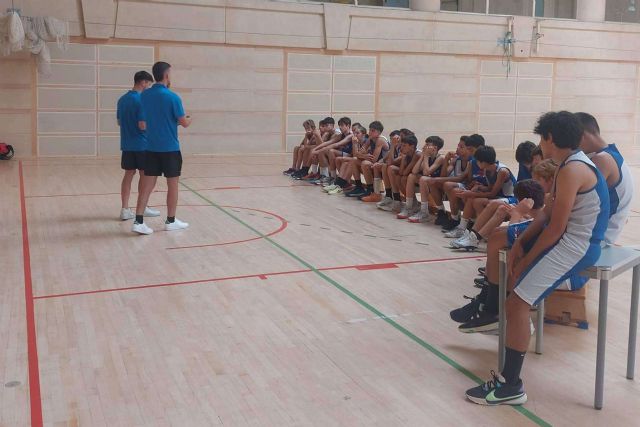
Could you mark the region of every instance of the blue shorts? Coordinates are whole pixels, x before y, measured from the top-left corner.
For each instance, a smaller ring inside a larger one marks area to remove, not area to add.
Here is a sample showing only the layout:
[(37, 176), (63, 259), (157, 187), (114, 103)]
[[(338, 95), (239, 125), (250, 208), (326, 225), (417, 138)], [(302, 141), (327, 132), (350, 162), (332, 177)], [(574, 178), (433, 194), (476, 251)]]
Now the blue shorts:
[[(509, 224), (507, 231), (507, 235), (508, 247), (511, 248), (518, 236), (522, 234), (532, 222), (532, 220), (527, 220), (517, 223)], [(532, 247), (532, 242), (528, 242)], [(535, 243), (535, 239), (531, 240)]]
[(507, 204), (514, 205), (518, 203), (518, 202), (515, 196), (500, 196), (495, 199), (492, 200), (498, 200), (502, 201)]

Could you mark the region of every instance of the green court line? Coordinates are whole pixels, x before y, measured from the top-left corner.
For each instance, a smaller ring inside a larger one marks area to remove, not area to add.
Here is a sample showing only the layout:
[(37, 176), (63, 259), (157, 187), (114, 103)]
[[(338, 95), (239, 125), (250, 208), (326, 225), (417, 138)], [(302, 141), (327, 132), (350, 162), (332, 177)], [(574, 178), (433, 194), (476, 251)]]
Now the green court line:
[[(254, 228), (222, 207), (182, 182), (179, 183), (197, 196), (234, 220), (252, 231), (265, 240), (291, 257), (365, 308), (376, 315), (410, 339), (433, 354), (452, 367), (476, 383), (481, 384), (485, 383), (482, 379), (436, 348), (387, 316), (379, 310), (370, 304), (306, 261), (286, 248)], [(534, 413), (521, 406), (512, 406), (513, 409), (525, 416), (530, 420), (540, 426), (551, 427), (551, 424), (539, 417)]]

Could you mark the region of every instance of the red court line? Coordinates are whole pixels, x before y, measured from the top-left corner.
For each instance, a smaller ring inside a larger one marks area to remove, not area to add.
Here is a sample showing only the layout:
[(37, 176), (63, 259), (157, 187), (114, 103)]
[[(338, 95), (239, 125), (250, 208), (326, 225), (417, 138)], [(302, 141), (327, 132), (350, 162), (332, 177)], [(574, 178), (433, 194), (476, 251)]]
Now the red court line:
[[(270, 215), (278, 219), (281, 223), (280, 227), (276, 230), (269, 233), (263, 236), (258, 236), (246, 239), (228, 242), (217, 243), (213, 244), (206, 244), (186, 246), (173, 247), (165, 248), (168, 250), (173, 250), (197, 248), (210, 247), (223, 246), (228, 245), (248, 242), (258, 240), (278, 234), (285, 230), (288, 226), (288, 222), (282, 217), (276, 214), (271, 212), (258, 209), (234, 206), (220, 206), (226, 208), (231, 208), (247, 210), (263, 213), (267, 215)], [(207, 206), (214, 207), (209, 205), (195, 205), (198, 206)]]
[[(278, 185), (256, 186), (248, 186), (220, 187), (204, 188), (194, 189), (197, 191), (212, 191), (235, 190), (258, 189), (281, 188), (285, 188), (308, 187), (313, 185), (311, 184), (291, 184), (287, 185)], [(25, 196), (25, 198), (40, 198), (63, 197), (99, 196), (116, 195), (120, 195), (120, 192), (107, 192), (105, 193), (88, 193), (66, 194), (40, 195), (33, 195)], [(166, 193), (168, 190), (156, 190), (152, 193)], [(137, 192), (133, 192), (130, 194), (137, 194)]]
[[(56, 294), (37, 296), (33, 299), (48, 299), (75, 296), (117, 292), (152, 288), (176, 286), (187, 285), (210, 282), (216, 282), (250, 278), (259, 278), (264, 280), (270, 276), (286, 275), (313, 272), (312, 268), (277, 272), (261, 273), (246, 275), (215, 278), (201, 279), (196, 280), (132, 286), (120, 288), (114, 288)], [(441, 262), (469, 260), (473, 259), (482, 260), (487, 256), (467, 256), (465, 257), (458, 257), (434, 259), (404, 261), (388, 263), (348, 265), (342, 266), (318, 268), (317, 271), (328, 271), (352, 269), (359, 271), (371, 270), (389, 268), (394, 265), (424, 264)]]
[(389, 269), (398, 268), (397, 264), (389, 263), (387, 264), (376, 264), (357, 266), (356, 269), (362, 271), (372, 270)]
[(28, 366), (30, 402), (31, 420), (31, 425), (38, 427), (43, 425), (39, 371), (35, 317), (34, 302), (30, 258), (30, 252), (25, 196), (22, 161), (19, 161), (19, 177), (20, 199), (22, 230), (22, 239), (25, 289), (26, 316), (27, 336)]

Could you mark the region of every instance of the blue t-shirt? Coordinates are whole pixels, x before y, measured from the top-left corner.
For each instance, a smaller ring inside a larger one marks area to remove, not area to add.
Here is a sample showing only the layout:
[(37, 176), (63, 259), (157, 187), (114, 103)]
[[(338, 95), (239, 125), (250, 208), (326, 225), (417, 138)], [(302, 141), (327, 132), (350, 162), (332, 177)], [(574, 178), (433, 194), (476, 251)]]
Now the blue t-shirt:
[(140, 94), (136, 91), (130, 90), (118, 100), (117, 107), (117, 116), (120, 126), (121, 151), (145, 151), (147, 148), (147, 141), (145, 132), (139, 128), (139, 121), (145, 121), (144, 111), (142, 107)]
[(519, 163), (519, 168), (517, 177), (517, 181), (519, 182), (526, 179), (532, 179), (532, 175), (530, 170), (527, 166), (522, 163)]
[(151, 88), (144, 91), (141, 96), (142, 104), (147, 120), (147, 150), (154, 152), (171, 152), (180, 150), (178, 138), (178, 119), (186, 115), (185, 114), (180, 97), (161, 83), (156, 83)]

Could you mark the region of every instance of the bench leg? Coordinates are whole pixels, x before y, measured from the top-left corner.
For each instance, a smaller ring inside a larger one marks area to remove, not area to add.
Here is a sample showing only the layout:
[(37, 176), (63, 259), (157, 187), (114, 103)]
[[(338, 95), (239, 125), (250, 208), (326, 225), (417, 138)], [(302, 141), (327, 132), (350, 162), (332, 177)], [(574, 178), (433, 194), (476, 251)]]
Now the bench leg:
[(640, 266), (635, 266), (633, 269), (632, 290), (631, 299), (630, 320), (629, 333), (628, 348), (627, 371), (627, 379), (634, 379), (635, 362), (636, 341), (638, 318), (639, 291), (640, 283)]
[(499, 337), (498, 360), (499, 373), (503, 370), (505, 361), (506, 345), (506, 312), (505, 307), (507, 283), (507, 272), (506, 255), (501, 252), (499, 256)]
[(599, 300), (598, 323), (597, 349), (596, 364), (596, 371), (595, 392), (594, 405), (595, 409), (602, 409), (603, 405), (603, 396), (604, 376), (605, 360), (606, 338), (607, 307), (608, 301), (608, 280), (601, 280), (600, 283)]
[(545, 303), (543, 299), (538, 305), (537, 314), (536, 336), (535, 353), (538, 354), (542, 354), (543, 350), (543, 329), (544, 323)]

